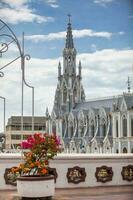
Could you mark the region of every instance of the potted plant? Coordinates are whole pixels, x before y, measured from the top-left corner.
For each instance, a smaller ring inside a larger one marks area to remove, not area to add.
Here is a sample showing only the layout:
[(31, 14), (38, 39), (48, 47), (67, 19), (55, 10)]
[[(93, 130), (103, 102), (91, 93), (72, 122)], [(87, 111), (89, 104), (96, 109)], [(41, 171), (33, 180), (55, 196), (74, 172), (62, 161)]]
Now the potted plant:
[(60, 139), (59, 137), (54, 134), (43, 134), (37, 133), (32, 136), (29, 136), (27, 140), (23, 141), (21, 144), (21, 148), (23, 149), (23, 153), (24, 157), (23, 162), (17, 167), (11, 169), (11, 171), (17, 178), (17, 185), (18, 195), (22, 197), (23, 198), (40, 198), (49, 197), (54, 195), (55, 189), (54, 176), (50, 175), (49, 170), (49, 160), (54, 158), (53, 157), (59, 152), (61, 152)]

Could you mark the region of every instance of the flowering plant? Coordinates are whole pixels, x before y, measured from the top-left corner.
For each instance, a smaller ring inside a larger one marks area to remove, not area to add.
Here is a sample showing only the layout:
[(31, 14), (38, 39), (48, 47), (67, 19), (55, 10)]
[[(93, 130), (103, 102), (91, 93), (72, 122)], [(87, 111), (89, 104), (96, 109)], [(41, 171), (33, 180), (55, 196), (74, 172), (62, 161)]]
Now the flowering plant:
[(54, 156), (57, 155), (58, 152), (61, 152), (61, 148), (60, 147), (61, 143), (60, 142), (60, 138), (54, 134), (43, 134), (37, 133), (32, 136), (29, 136), (27, 140), (24, 141), (20, 144), (22, 149), (29, 149), (29, 151), (28, 152), (24, 152), (24, 162), (19, 165), (19, 167), (13, 167), (10, 172), (16, 176), (23, 175), (27, 175), (31, 176), (36, 175), (42, 176), (43, 175), (49, 174), (49, 159), (53, 159)]

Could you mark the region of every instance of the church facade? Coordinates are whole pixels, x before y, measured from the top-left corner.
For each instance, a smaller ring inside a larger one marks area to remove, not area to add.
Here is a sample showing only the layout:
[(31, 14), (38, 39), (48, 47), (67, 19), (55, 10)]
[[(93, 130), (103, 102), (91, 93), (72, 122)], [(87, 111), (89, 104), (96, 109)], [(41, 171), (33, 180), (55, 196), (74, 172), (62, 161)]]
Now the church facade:
[[(65, 152), (72, 153), (133, 153), (133, 94), (129, 92), (115, 97), (100, 98), (98, 99), (87, 101), (85, 99), (85, 94), (84, 89), (82, 83), (82, 69), (81, 60), (76, 67), (76, 55), (77, 53), (74, 44), (70, 19), (69, 19), (66, 36), (66, 40), (65, 47), (63, 51), (63, 67), (59, 61), (58, 70), (58, 82), (55, 94), (54, 104), (53, 109), (51, 115), (49, 113), (47, 108), (46, 113), (46, 131), (49, 133), (53, 132), (59, 135), (61, 138)], [(78, 66), (78, 70), (76, 69)]]

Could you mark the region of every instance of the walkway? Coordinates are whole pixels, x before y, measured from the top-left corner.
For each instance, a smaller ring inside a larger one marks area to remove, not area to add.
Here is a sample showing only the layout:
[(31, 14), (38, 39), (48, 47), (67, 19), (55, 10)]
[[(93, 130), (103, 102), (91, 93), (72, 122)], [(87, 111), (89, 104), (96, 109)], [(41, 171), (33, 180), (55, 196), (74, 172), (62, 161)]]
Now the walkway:
[[(133, 200), (133, 186), (126, 186), (112, 187), (108, 186), (110, 187), (105, 187), (89, 188), (71, 189), (56, 189), (56, 193), (54, 198), (52, 199), (55, 200)], [(15, 191), (0, 191), (0, 200), (19, 200), (21, 199), (17, 196), (17, 192)]]

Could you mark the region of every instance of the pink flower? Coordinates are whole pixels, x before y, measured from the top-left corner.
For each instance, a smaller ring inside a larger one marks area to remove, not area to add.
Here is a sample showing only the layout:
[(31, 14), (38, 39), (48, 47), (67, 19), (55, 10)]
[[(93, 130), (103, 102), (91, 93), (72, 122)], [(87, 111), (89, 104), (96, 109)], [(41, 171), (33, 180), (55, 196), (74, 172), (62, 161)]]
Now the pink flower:
[(59, 136), (56, 136), (56, 144), (59, 145), (61, 144), (61, 141)]
[(26, 149), (28, 149), (32, 147), (32, 145), (26, 141), (23, 141), (21, 144), (21, 148)]

